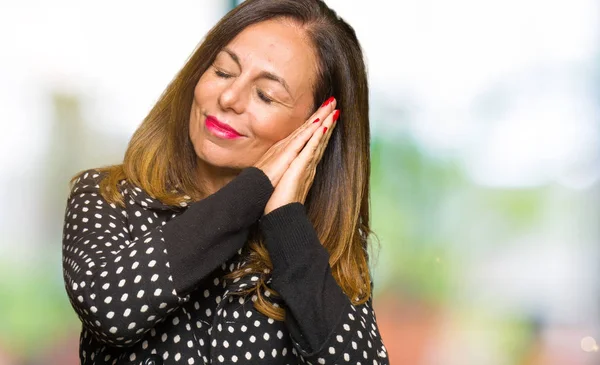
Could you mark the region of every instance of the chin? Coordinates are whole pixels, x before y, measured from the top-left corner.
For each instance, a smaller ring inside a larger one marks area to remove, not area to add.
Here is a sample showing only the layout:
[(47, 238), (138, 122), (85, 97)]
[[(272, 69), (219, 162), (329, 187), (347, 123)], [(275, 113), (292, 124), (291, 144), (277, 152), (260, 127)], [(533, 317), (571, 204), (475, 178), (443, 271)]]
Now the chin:
[(230, 151), (217, 151), (210, 149), (207, 151), (205, 148), (200, 151), (196, 150), (196, 154), (198, 158), (201, 162), (205, 164), (216, 168), (220, 168), (226, 170), (240, 170), (244, 168), (250, 165), (240, 164), (239, 161), (239, 156), (235, 156), (230, 153)]

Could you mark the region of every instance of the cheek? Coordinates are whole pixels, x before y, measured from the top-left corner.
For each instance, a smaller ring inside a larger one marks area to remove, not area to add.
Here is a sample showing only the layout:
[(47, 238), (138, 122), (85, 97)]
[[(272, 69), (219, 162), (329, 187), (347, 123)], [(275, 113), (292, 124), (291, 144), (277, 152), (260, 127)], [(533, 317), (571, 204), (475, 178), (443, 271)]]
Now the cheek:
[(207, 77), (206, 72), (200, 79), (197, 84), (194, 90), (194, 98), (196, 103), (201, 105), (206, 103), (209, 98), (213, 97), (217, 88), (215, 82), (208, 77)]
[(305, 121), (294, 117), (288, 113), (280, 111), (274, 110), (276, 108), (266, 108), (266, 110), (259, 114), (255, 115), (255, 122), (253, 128), (254, 133), (256, 137), (265, 143), (273, 144), (285, 138), (289, 135)]

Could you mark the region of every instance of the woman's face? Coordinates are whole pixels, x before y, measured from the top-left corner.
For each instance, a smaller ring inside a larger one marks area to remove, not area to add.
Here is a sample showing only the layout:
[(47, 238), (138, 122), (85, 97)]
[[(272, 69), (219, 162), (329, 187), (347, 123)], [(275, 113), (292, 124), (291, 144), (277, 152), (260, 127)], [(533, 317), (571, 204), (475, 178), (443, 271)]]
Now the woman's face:
[[(317, 67), (316, 57), (308, 39), (299, 27), (290, 22), (279, 20), (269, 20), (249, 26), (235, 37), (217, 56), (214, 62), (200, 78), (195, 88), (189, 123), (189, 134), (197, 156), (211, 166), (239, 169), (253, 165), (273, 144), (287, 136), (304, 122), (313, 112), (313, 88)], [(235, 130), (228, 131), (227, 126)]]

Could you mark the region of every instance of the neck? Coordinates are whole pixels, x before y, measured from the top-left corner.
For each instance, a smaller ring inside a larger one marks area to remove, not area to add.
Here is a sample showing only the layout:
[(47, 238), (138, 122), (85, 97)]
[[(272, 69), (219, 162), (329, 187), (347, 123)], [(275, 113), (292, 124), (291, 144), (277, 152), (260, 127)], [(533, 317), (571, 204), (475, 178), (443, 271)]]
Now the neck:
[(208, 163), (201, 159), (198, 159), (197, 170), (198, 181), (203, 193), (203, 198), (213, 194), (219, 190), (237, 176), (241, 171), (240, 169), (215, 166)]

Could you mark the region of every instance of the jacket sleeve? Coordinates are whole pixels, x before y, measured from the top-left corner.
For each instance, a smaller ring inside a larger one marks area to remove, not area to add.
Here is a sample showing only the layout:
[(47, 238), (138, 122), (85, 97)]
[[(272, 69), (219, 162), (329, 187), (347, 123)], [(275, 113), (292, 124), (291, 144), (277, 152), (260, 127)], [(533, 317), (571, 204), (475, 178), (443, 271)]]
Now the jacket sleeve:
[(184, 213), (132, 240), (126, 212), (106, 202), (99, 192), (100, 173), (91, 169), (75, 182), (67, 202), (62, 244), (63, 272), (67, 294), (84, 327), (102, 342), (113, 346), (124, 347), (134, 345), (148, 331), (189, 298), (189, 293), (210, 273), (242, 248), (247, 238), (248, 229), (262, 214), (273, 189), (268, 177), (258, 168), (251, 167), (244, 170), (228, 184), (207, 198), (191, 204)]
[(329, 254), (320, 242), (302, 204), (297, 202), (288, 204), (274, 210), (260, 219), (259, 224), (273, 264), (272, 279), (272, 286), (281, 296), (286, 305), (286, 325), (290, 331), (295, 348), (302, 361), (314, 364), (360, 363), (373, 364), (389, 364), (388, 356), (377, 326), (371, 298), (365, 304), (354, 306), (334, 279), (329, 264)]

